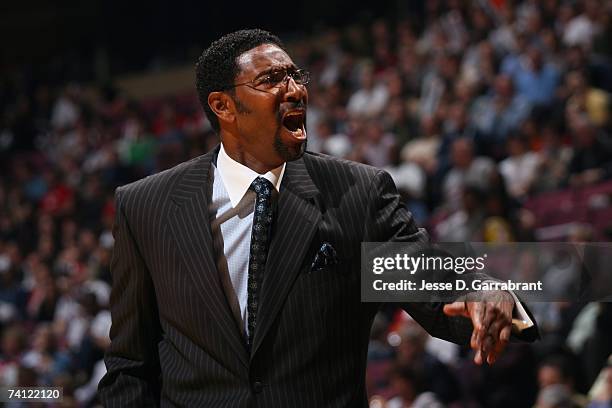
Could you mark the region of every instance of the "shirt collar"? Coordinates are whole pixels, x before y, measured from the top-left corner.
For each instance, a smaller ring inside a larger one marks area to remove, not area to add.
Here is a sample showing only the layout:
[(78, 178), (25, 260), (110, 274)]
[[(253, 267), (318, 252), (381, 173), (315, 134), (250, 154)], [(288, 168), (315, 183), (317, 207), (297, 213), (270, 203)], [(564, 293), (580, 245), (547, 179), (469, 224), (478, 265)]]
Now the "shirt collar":
[(221, 145), (217, 160), (217, 165), (220, 175), (233, 207), (236, 207), (248, 190), (252, 182), (258, 177), (263, 177), (270, 181), (277, 191), (280, 191), (280, 186), (285, 170), (286, 163), (264, 174), (260, 174), (238, 162), (232, 159), (226, 152), (222, 143)]

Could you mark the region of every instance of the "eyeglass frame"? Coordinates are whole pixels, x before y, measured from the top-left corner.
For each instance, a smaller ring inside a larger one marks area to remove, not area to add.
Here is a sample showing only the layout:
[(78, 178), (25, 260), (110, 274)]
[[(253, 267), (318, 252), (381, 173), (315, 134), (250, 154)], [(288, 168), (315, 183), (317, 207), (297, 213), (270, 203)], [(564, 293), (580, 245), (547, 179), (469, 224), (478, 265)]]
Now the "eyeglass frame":
[[(287, 68), (279, 69), (273, 69), (261, 72), (254, 78), (250, 81), (247, 81), (242, 83), (230, 85), (225, 87), (220, 90), (225, 91), (235, 88), (239, 86), (247, 86), (255, 90), (263, 92), (269, 92), (266, 90), (257, 88), (254, 82), (268, 75), (278, 72), (284, 71), (285, 75), (283, 79), (274, 85), (270, 87), (270, 89), (279, 87), (286, 83), (288, 78), (292, 78), (297, 85), (304, 86), (308, 84), (310, 80), (310, 71), (303, 69), (295, 69), (292, 67)], [(294, 76), (295, 74), (299, 74), (306, 79), (298, 82)]]

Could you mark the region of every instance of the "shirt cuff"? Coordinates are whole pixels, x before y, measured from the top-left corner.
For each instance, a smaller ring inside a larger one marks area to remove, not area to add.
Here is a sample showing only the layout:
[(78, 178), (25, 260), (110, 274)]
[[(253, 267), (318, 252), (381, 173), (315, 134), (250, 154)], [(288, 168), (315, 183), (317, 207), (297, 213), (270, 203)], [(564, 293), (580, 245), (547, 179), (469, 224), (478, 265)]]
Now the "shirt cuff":
[(518, 319), (522, 324), (513, 324), (520, 333), (523, 330), (534, 326), (534, 324), (518, 298), (513, 291), (508, 291), (514, 299), (515, 305), (513, 312), (513, 320)]
[[(515, 306), (513, 310), (513, 330), (520, 332), (526, 329), (534, 326), (534, 324), (520, 301), (513, 291), (506, 291), (513, 297)], [(493, 279), (486, 282), (495, 282)], [(515, 320), (519, 320), (516, 323)]]

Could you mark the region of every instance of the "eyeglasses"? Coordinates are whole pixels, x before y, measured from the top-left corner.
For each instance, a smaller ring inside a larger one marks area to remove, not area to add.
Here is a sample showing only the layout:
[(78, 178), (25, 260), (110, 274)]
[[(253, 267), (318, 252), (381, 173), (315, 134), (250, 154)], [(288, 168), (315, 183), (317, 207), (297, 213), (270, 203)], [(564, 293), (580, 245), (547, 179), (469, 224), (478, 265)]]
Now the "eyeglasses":
[(308, 71), (301, 69), (281, 69), (260, 74), (256, 77), (253, 80), (229, 86), (224, 88), (226, 90), (245, 85), (257, 90), (266, 91), (284, 85), (288, 78), (292, 78), (297, 85), (305, 85), (309, 83), (310, 78), (310, 74)]

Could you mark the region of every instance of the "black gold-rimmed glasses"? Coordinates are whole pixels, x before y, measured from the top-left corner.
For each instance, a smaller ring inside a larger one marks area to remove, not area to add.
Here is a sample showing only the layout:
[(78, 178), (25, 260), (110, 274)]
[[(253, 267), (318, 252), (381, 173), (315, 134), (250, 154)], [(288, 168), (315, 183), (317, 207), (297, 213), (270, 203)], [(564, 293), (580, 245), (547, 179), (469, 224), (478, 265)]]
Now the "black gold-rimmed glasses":
[(310, 80), (310, 74), (307, 70), (299, 69), (281, 69), (264, 72), (255, 77), (253, 80), (225, 87), (223, 90), (228, 90), (240, 86), (248, 86), (254, 89), (264, 91), (268, 91), (272, 89), (283, 85), (291, 77), (297, 85), (306, 85)]

